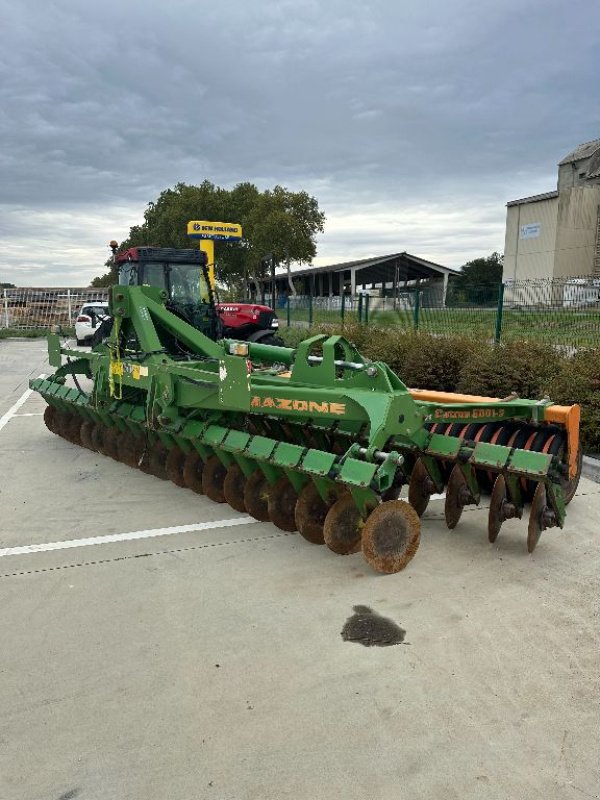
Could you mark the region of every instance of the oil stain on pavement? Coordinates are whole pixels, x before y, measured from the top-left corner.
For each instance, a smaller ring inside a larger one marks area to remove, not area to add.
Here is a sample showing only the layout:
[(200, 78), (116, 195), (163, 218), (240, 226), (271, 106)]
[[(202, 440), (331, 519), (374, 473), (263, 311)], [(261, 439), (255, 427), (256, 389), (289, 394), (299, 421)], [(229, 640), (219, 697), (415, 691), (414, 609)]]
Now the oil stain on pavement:
[(343, 640), (362, 644), (367, 647), (376, 646), (381, 647), (399, 644), (404, 641), (406, 631), (391, 619), (379, 615), (367, 606), (357, 605), (353, 607), (355, 613), (347, 620), (341, 632)]

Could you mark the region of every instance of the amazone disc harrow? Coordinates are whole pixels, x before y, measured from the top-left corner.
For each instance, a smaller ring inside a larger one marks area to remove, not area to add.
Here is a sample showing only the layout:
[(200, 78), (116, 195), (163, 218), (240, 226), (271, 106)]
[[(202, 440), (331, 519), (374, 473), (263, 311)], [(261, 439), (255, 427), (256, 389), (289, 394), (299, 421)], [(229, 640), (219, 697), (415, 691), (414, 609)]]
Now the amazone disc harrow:
[[(84, 354), (60, 348), (58, 337), (49, 337), (50, 362), (58, 369), (51, 377), (30, 382), (49, 404), (44, 416), (48, 429), (69, 441), (186, 488), (290, 532), (297, 530), (311, 544), (326, 544), (332, 552), (343, 555), (360, 551), (375, 570), (386, 573), (402, 570), (418, 550), (421, 520), (432, 494), (445, 492), (445, 515), (449, 528), (458, 526), (464, 507), (479, 503), (482, 492), (491, 493), (487, 535), (495, 543), (504, 520), (521, 517), (526, 503), (532, 503), (526, 542), (531, 553), (545, 529), (565, 524), (565, 507), (575, 493), (581, 467), (578, 433), (579, 409), (512, 397), (504, 400), (408, 390), (384, 363), (367, 361), (342, 337), (317, 336), (300, 344), (297, 350), (237, 342), (214, 342), (166, 310), (160, 290), (150, 287), (113, 287), (111, 302), (116, 323), (109, 341)], [(68, 385), (70, 376), (91, 378), (90, 391)], [(396, 499), (405, 484), (408, 488), (408, 501)]]

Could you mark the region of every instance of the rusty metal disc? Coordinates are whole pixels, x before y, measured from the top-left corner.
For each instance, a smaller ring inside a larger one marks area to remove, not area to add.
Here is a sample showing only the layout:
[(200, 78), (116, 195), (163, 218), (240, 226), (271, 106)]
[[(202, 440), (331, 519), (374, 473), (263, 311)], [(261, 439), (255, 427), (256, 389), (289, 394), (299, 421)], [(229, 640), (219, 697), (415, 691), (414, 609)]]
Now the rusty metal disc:
[(577, 470), (575, 476), (570, 479), (566, 476), (561, 481), (562, 489), (563, 489), (565, 505), (569, 504), (575, 495), (581, 477), (583, 460), (583, 452), (581, 446), (577, 454)]
[(505, 477), (499, 473), (494, 483), (491, 496), (488, 517), (488, 539), (490, 543), (495, 542), (500, 531), (500, 529), (505, 518), (503, 512), (503, 507), (507, 497)]
[(117, 449), (119, 461), (131, 467), (137, 467), (141, 453), (141, 448), (143, 444), (141, 439), (137, 439), (130, 431), (124, 431), (118, 439)]
[(47, 428), (53, 433), (57, 433), (57, 418), (56, 409), (52, 406), (48, 405), (45, 409), (44, 414), (44, 422)]
[(103, 443), (105, 428), (105, 426), (100, 423), (95, 423), (92, 429), (91, 433), (90, 438), (92, 445), (92, 449), (97, 452), (103, 453)]
[(295, 519), (295, 510), (298, 499), (298, 495), (295, 489), (287, 477), (283, 476), (273, 484), (269, 486), (268, 493), (268, 509), (270, 520), (274, 525), (282, 530), (290, 532), (295, 532), (298, 530)]
[(246, 482), (246, 478), (240, 466), (233, 462), (228, 469), (224, 480), (223, 489), (226, 502), (233, 508), (242, 513), (246, 513), (246, 508), (244, 500), (244, 493)]
[(168, 453), (168, 450), (164, 444), (158, 439), (149, 450), (148, 457), (148, 469), (149, 473), (162, 480), (167, 480), (166, 467), (166, 461)]
[(168, 452), (165, 464), (165, 471), (168, 479), (178, 486), (185, 488), (185, 483), (183, 474), (183, 470), (185, 461), (185, 454), (178, 445), (174, 445)]
[(329, 549), (338, 554), (343, 555), (354, 553), (360, 551), (363, 521), (359, 511), (350, 493), (346, 493), (331, 506), (326, 516), (323, 530), (325, 543)]
[(63, 424), (65, 420), (65, 413), (60, 409), (56, 409), (53, 420), (54, 428), (53, 432), (62, 437), (63, 435)]
[(244, 491), (244, 501), (246, 508), (248, 514), (259, 521), (270, 521), (268, 505), (268, 494), (269, 484), (263, 472), (259, 468), (247, 479)]
[(310, 481), (303, 488), (299, 494), (295, 509), (295, 520), (296, 528), (304, 539), (313, 544), (324, 545), (323, 525), (330, 505), (323, 500), (314, 483)]
[(60, 435), (68, 441), (76, 444), (80, 443), (79, 436), (79, 428), (82, 420), (80, 416), (69, 411), (61, 413)]
[(419, 546), (421, 525), (419, 516), (410, 504), (402, 500), (395, 500), (382, 503), (376, 507), (367, 519), (362, 530), (362, 551), (365, 559), (376, 571), (388, 574), (395, 573), (405, 568), (416, 552)]
[(110, 427), (105, 430), (103, 440), (103, 453), (117, 461), (118, 459), (118, 444), (120, 436), (120, 431), (115, 427)]
[(203, 494), (202, 481), (202, 475), (204, 466), (204, 462), (197, 451), (193, 450), (186, 454), (183, 470), (183, 474), (185, 486), (198, 494)]
[(527, 547), (529, 554), (534, 551), (540, 538), (542, 532), (545, 528), (544, 521), (544, 514), (547, 508), (547, 502), (546, 489), (544, 484), (540, 482), (536, 488), (531, 506), (528, 527)]
[(153, 445), (145, 434), (141, 440), (140, 453), (138, 461), (138, 467), (140, 471), (146, 474), (151, 474), (150, 463), (150, 455)]
[(225, 498), (223, 490), (223, 486), (227, 468), (215, 454), (208, 458), (204, 465), (202, 476), (202, 487), (205, 495), (217, 503), (225, 503)]
[(430, 487), (431, 479), (421, 459), (417, 458), (411, 473), (408, 495), (408, 501), (413, 507), (420, 518), (422, 516), (428, 505), (431, 495)]
[(448, 529), (454, 529), (460, 519), (465, 503), (468, 488), (466, 480), (458, 464), (456, 464), (451, 472), (446, 489), (445, 510), (445, 518)]
[(93, 447), (91, 439), (91, 435), (94, 425), (94, 423), (90, 420), (85, 420), (81, 423), (80, 430), (80, 439), (82, 446), (93, 451)]

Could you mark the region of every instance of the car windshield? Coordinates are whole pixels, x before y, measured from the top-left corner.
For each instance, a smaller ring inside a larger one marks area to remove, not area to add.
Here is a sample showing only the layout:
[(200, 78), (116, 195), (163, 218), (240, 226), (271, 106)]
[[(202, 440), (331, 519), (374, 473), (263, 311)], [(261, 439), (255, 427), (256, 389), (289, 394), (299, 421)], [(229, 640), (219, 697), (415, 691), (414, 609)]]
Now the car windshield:
[(108, 310), (107, 306), (101, 305), (95, 305), (93, 306), (85, 306), (80, 313), (89, 315), (93, 314), (98, 315), (108, 315)]

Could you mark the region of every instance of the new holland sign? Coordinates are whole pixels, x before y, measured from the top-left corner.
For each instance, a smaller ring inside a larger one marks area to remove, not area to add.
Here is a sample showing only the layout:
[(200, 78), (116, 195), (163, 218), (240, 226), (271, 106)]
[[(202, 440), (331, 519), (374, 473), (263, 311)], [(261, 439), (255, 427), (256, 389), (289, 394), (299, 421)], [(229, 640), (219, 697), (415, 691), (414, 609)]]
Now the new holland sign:
[(242, 238), (242, 228), (240, 224), (209, 221), (188, 221), (187, 233), (190, 238), (217, 240), (234, 240)]

